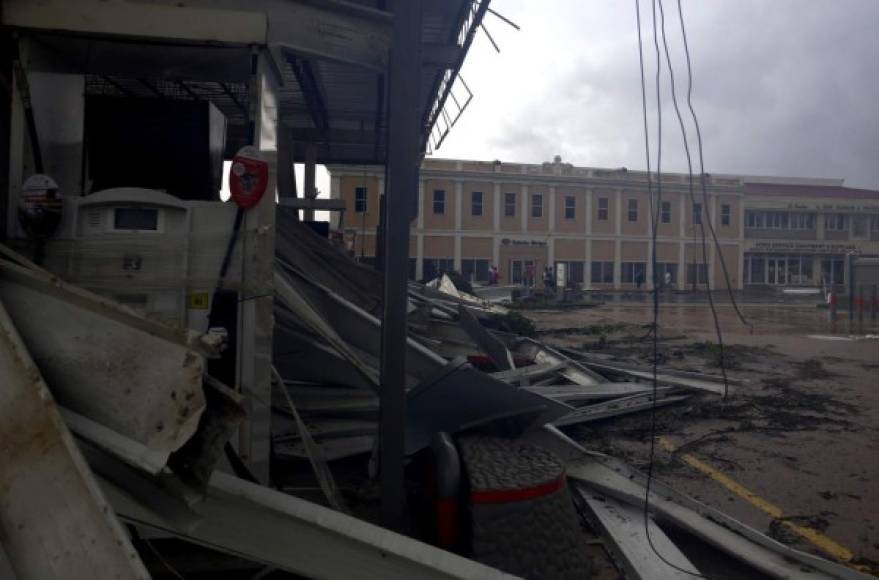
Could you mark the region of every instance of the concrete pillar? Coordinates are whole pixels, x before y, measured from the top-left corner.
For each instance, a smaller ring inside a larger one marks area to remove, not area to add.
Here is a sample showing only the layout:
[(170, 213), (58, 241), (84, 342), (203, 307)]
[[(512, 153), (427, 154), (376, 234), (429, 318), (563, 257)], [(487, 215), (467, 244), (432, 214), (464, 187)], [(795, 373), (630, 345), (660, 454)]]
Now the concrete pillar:
[(462, 269), (462, 235), (457, 231), (454, 235), (454, 269), (460, 273)]
[(616, 238), (614, 245), (614, 265), (613, 270), (614, 284), (614, 288), (617, 289), (621, 288), (621, 238)]
[(419, 180), (418, 193), (418, 203), (417, 226), (417, 230), (423, 230), (424, 226), (424, 221), (425, 201), (424, 199), (425, 183), (423, 179)]
[(500, 221), (502, 198), (501, 184), (495, 181), (493, 189), (493, 220), (492, 231), (496, 233), (500, 231)]
[(500, 269), (500, 245), (501, 241), (499, 236), (493, 236), (492, 260), (494, 265)]
[(686, 285), (686, 244), (682, 239), (679, 244), (678, 271), (676, 285), (678, 289), (683, 289)]
[(615, 236), (622, 236), (622, 230), (621, 226), (622, 220), (622, 191), (617, 189), (614, 193), (615, 205)]
[(460, 231), (462, 228), (463, 195), (463, 183), (460, 181), (456, 181), (455, 184), (454, 201), (455, 205), (454, 210), (454, 228), (456, 232)]
[(679, 216), (679, 234), (680, 238), (686, 238), (686, 229), (687, 219), (692, 212), (688, 213), (687, 209), (689, 204), (689, 196), (680, 193), (679, 198), (680, 205)]
[[(271, 385), (273, 300), (242, 300), (240, 307), (240, 332), (239, 337), (240, 361), (239, 376), (241, 390), (246, 399), (247, 417), (239, 429), (238, 451), (253, 473), (264, 483), (268, 483), (270, 452), (271, 418)], [(241, 267), (249, 295), (272, 295), (274, 264), (275, 201), (277, 166), (277, 149), (276, 134), (278, 107), (276, 76), (268, 55), (265, 51), (259, 55), (256, 81), (258, 89), (252, 92), (255, 96), (255, 127), (254, 144), (270, 165), (268, 190), (259, 203), (244, 214), (243, 230), (241, 234)]]
[(529, 203), (529, 190), (528, 185), (523, 183), (522, 186), (522, 198), (521, 205), (522, 209), (521, 214), (521, 226), (522, 232), (527, 232), (528, 221)]
[(591, 274), (592, 252), (592, 240), (587, 238), (585, 241), (585, 252), (584, 275), (584, 285), (586, 289), (591, 289)]
[(592, 210), (593, 190), (589, 189), (590, 190), (586, 190), (585, 201), (585, 224), (584, 233), (588, 236), (591, 232), (592, 214)]
[(548, 204), (548, 214), (547, 218), (548, 222), (548, 231), (550, 235), (553, 235), (556, 227), (556, 189), (554, 186), (550, 186), (548, 190), (548, 195), (549, 199)]

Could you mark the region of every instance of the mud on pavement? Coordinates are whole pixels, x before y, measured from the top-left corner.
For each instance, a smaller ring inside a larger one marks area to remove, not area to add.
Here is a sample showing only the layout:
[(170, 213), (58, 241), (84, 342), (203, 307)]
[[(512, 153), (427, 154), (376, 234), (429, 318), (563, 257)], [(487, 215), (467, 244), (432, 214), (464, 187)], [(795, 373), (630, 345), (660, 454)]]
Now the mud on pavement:
[[(653, 471), (664, 481), (786, 543), (828, 557), (825, 552), (790, 531), (784, 520), (820, 532), (851, 552), (850, 564), (879, 575), (879, 485), (879, 340), (850, 340), (828, 321), (826, 313), (809, 307), (745, 306), (749, 327), (738, 322), (730, 306), (718, 306), (724, 342), (722, 355), (707, 305), (663, 305), (657, 336), (657, 362), (664, 367), (720, 374), (721, 357), (730, 378), (740, 382), (723, 401), (712, 395), (697, 395), (684, 404), (657, 409), (655, 434), (671, 440), (677, 448), (673, 455), (657, 447)], [(531, 310), (524, 314), (535, 323), (540, 339), (551, 344), (642, 365), (653, 362), (652, 311), (646, 304), (616, 305), (591, 309), (559, 311)], [(570, 433), (590, 448), (614, 454), (643, 469), (649, 461), (650, 412), (579, 427)], [(773, 518), (679, 460), (682, 453), (690, 453), (782, 510), (782, 518)], [(836, 334), (837, 340), (812, 337)]]

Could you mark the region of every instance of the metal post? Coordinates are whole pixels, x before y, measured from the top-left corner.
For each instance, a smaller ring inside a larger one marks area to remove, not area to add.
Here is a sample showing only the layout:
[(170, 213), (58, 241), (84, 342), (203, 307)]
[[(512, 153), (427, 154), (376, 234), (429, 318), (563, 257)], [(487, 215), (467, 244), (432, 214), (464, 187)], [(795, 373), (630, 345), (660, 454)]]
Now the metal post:
[[(316, 199), (317, 193), (315, 183), (315, 175), (317, 152), (315, 144), (307, 144), (305, 152), (304, 180), (304, 197), (307, 199)], [(313, 209), (305, 209), (303, 215), (305, 221), (314, 221), (315, 214)]]
[(419, 114), (421, 65), (422, 0), (394, 2), (394, 18), (389, 73), (389, 106), (388, 177), (386, 185), (386, 217), (384, 237), (384, 277), (380, 375), (381, 379), (379, 444), (380, 448), (381, 507), (382, 521), (386, 527), (399, 531), (406, 530), (406, 502), (404, 481), (405, 387), (405, 344), (407, 333), (406, 321), (409, 224), (417, 209), (421, 127)]

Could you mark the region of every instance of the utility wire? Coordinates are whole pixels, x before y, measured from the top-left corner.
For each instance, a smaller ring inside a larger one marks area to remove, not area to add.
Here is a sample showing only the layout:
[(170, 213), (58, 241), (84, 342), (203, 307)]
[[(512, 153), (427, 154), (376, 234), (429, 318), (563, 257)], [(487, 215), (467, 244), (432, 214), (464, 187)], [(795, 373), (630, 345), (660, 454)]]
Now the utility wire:
[[(719, 347), (719, 364), (724, 385), (723, 400), (725, 401), (728, 395), (728, 380), (725, 361), (725, 353), (721, 328), (714, 299), (711, 290), (711, 281), (708, 277), (708, 249), (705, 228), (705, 221), (711, 222), (710, 212), (707, 211), (707, 193), (705, 193), (705, 203), (700, 205), (699, 224), (703, 268), (706, 275), (706, 294), (712, 315)], [(688, 187), (690, 200), (695, 208), (695, 195), (693, 191), (693, 180), (692, 159), (689, 148), (687, 132), (677, 100), (674, 79), (674, 73), (669, 51), (665, 29), (665, 20), (662, 0), (657, 0), (660, 13), (662, 38), (664, 47), (665, 56), (669, 72), (672, 101), (681, 131), (688, 169)], [(694, 274), (698, 284), (698, 270)], [(717, 245), (718, 254), (720, 249)]]
[[(646, 99), (646, 88), (644, 78), (644, 67), (639, 0), (635, 0), (642, 96), (642, 108), (644, 119), (644, 133), (651, 215), (651, 259), (653, 275), (653, 329), (652, 352), (652, 392), (650, 445), (643, 513), (645, 534), (650, 548), (659, 559), (673, 569), (695, 577), (708, 578), (704, 575), (680, 567), (672, 563), (659, 552), (654, 544), (650, 535), (650, 497), (655, 459), (656, 417), (658, 382), (658, 332), (659, 310), (659, 285), (657, 281), (656, 261), (658, 218), (661, 213), (661, 189), (662, 185), (661, 170), (662, 134), (661, 116), (662, 109), (660, 79), (662, 65), (657, 32), (656, 0), (652, 1), (652, 13), (653, 37), (656, 56), (656, 98), (658, 130), (657, 135), (657, 201), (654, 205), (650, 174), (650, 154)], [(668, 62), (672, 92), (677, 112), (677, 105), (674, 90), (674, 79), (664, 31), (664, 17), (660, 0), (660, 14), (663, 22), (662, 29), (663, 42)], [(690, 158), (684, 131), (685, 151), (689, 162)], [(692, 171), (690, 177), (690, 196), (692, 201)], [(678, 110), (678, 117), (683, 130), (682, 119)]]
[(644, 126), (645, 149), (647, 161), (648, 193), (650, 202), (652, 230), (651, 235), (651, 259), (653, 275), (653, 316), (651, 430), (649, 457), (643, 513), (645, 534), (650, 548), (659, 559), (673, 569), (698, 577), (705, 577), (673, 564), (658, 551), (650, 535), (650, 498), (655, 452), (656, 414), (658, 386), (658, 332), (659, 310), (659, 288), (657, 283), (656, 260), (658, 217), (661, 213), (661, 191), (662, 187), (661, 172), (662, 131), (661, 84), (661, 60), (656, 22), (656, 0), (652, 1), (653, 17), (653, 35), (656, 63), (656, 85), (657, 129), (656, 202), (653, 201), (653, 192), (650, 168), (650, 153), (646, 98), (646, 86), (644, 74), (643, 44), (641, 31), (640, 2), (635, 0), (638, 37), (639, 58)]
[[(691, 61), (686, 32), (685, 20), (682, 11), (681, 0), (677, 0), (677, 5), (682, 37), (686, 58), (688, 80), (687, 103), (696, 131), (699, 160), (700, 181), (704, 207), (708, 206), (708, 198), (704, 165), (703, 147), (700, 127), (697, 116), (692, 103), (692, 95), (693, 81)], [(751, 326), (740, 309), (733, 293), (727, 266), (718, 240), (711, 216), (708, 214), (708, 225), (715, 245), (731, 303), (740, 321), (750, 328)]]

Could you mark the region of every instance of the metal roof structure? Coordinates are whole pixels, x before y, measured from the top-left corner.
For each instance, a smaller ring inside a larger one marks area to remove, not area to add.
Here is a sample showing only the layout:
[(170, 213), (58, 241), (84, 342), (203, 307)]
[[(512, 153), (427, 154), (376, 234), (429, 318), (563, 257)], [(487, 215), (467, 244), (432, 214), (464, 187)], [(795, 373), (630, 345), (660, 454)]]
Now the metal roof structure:
[[(230, 13), (243, 11), (257, 17), (252, 29), (259, 31), (263, 25), (265, 38), (282, 83), (279, 103), (281, 124), (290, 130), (294, 161), (305, 161), (305, 147), (317, 146), (317, 163), (347, 163), (385, 164), (387, 155), (388, 101), (388, 68), (394, 0), (261, 0), (250, 2), (235, 0), (186, 0), (173, 6), (211, 9)], [(187, 39), (147, 38), (141, 31), (129, 32), (121, 22), (117, 33), (85, 34), (59, 14), (50, 22), (43, 16), (54, 11), (44, 10), (39, 19), (28, 12), (25, 1), (7, 1), (5, 21), (21, 28), (49, 52), (63, 58), (73, 72), (86, 74), (86, 93), (149, 98), (209, 100), (221, 110), (228, 120), (227, 152), (229, 156), (246, 143), (249, 100), (247, 84), (250, 49), (247, 34), (238, 34), (209, 45)], [(421, 102), (423, 125), (421, 152), (437, 147), (472, 96), (457, 75), (490, 2), (473, 0), (427, 0), (423, 6)]]

